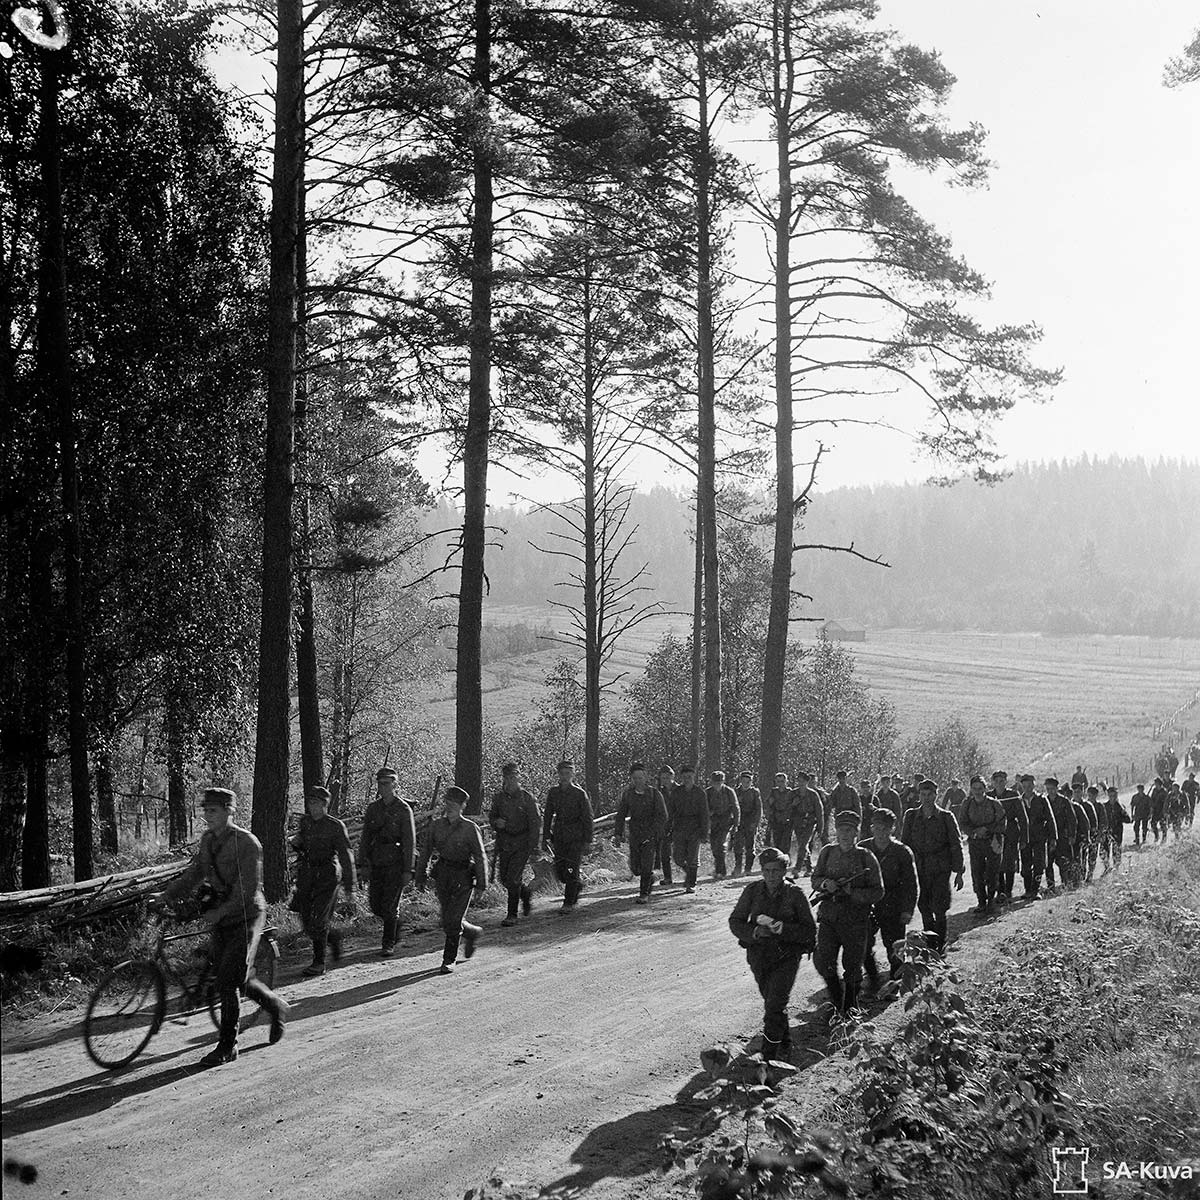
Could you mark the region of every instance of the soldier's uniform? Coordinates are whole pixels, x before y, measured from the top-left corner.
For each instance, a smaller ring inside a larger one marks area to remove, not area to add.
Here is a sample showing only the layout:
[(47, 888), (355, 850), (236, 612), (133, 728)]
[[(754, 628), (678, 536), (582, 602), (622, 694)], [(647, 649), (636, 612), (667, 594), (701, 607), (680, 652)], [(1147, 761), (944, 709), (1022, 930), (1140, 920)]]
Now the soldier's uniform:
[(737, 832), (740, 815), (740, 808), (736, 792), (727, 784), (722, 781), (707, 788), (706, 796), (709, 812), (709, 831), (710, 847), (714, 864), (714, 877), (719, 879), (727, 877), (726, 850), (730, 836)]
[(1034, 792), (1027, 797), (1028, 809), (1029, 838), (1022, 862), (1022, 870), (1026, 896), (1032, 899), (1037, 897), (1046, 871), (1048, 850), (1057, 839), (1057, 827), (1053, 810), (1044, 795)]
[(964, 866), (960, 833), (954, 816), (949, 811), (935, 807), (931, 815), (927, 817), (922, 805), (905, 813), (901, 839), (913, 852), (918, 878), (918, 908), (922, 916), (924, 929), (930, 934), (936, 951), (944, 951), (947, 933), (946, 915), (951, 903), (950, 879), (952, 874), (961, 874)]
[(854, 811), (860, 818), (860, 822), (869, 817), (869, 807), (864, 809), (861, 798), (855, 788), (846, 782), (840, 781), (828, 795), (827, 813), (834, 818), (839, 811)]
[(564, 908), (569, 909), (576, 905), (581, 889), (580, 871), (584, 850), (593, 840), (593, 811), (586, 790), (573, 783), (566, 786), (555, 784), (547, 793), (543, 816), (543, 848), (552, 851), (555, 874), (564, 889)]
[[(347, 896), (353, 895), (356, 881), (355, 870), (346, 828), (343, 822), (327, 814), (318, 820), (306, 812), (301, 818), (298, 830), (291, 843), (299, 856), (295, 897), (291, 905), (299, 916), (304, 930), (311, 939), (313, 951), (313, 973), (324, 965), (327, 945), (331, 938), (330, 925), (334, 909), (338, 882), (344, 882)], [(335, 960), (340, 954), (340, 934), (332, 937)]]
[(1139, 784), (1139, 788), (1131, 799), (1131, 812), (1135, 847), (1143, 844), (1147, 839), (1148, 828), (1151, 814), (1151, 798)]
[[(845, 851), (836, 843), (821, 848), (812, 876), (813, 888), (818, 891), (817, 940), (814, 965), (825, 981), (835, 1012), (847, 1013), (856, 1006), (870, 933), (872, 906), (884, 897), (884, 891), (879, 864), (874, 854), (857, 846)], [(830, 893), (819, 892), (827, 879), (838, 885), (838, 891)], [(850, 826), (849, 818), (838, 817), (837, 827)], [(841, 954), (842, 978), (838, 972), (838, 955)], [(852, 826), (857, 833), (858, 825), (856, 818)]]
[(966, 792), (959, 786), (953, 785), (947, 788), (942, 798), (941, 807), (947, 809), (952, 812), (957, 820), (961, 817), (961, 809), (966, 799)]
[(907, 917), (916, 912), (919, 889), (914, 855), (909, 847), (893, 839), (881, 850), (872, 838), (860, 843), (860, 847), (872, 853), (879, 864), (884, 894), (873, 906), (864, 965), (870, 983), (875, 986), (878, 979), (878, 966), (874, 955), (875, 935), (880, 935), (892, 978), (898, 978), (901, 962), (895, 953), (895, 945), (906, 936)]
[(655, 869), (660, 870), (662, 874), (662, 883), (666, 886), (673, 885), (672, 855), (673, 839), (672, 819), (674, 790), (676, 786), (673, 775), (659, 774), (658, 788), (663, 797), (668, 816), (667, 825), (656, 846), (655, 857)]
[(1110, 844), (1112, 860), (1112, 869), (1119, 869), (1122, 860), (1123, 846), (1124, 826), (1130, 823), (1130, 815), (1120, 803), (1119, 798), (1112, 796), (1105, 801), (1106, 813), (1110, 838)]
[(1089, 848), (1087, 879), (1092, 880), (1098, 863), (1103, 858), (1104, 870), (1107, 871), (1110, 849), (1110, 842), (1106, 804), (1098, 799), (1099, 789), (1093, 785), (1088, 788), (1087, 805), (1090, 809), (1095, 821), (1095, 833)]
[(672, 829), (674, 863), (684, 872), (686, 890), (694, 891), (697, 880), (699, 847), (702, 841), (707, 838), (709, 829), (709, 815), (707, 798), (704, 789), (695, 784), (689, 786), (681, 783), (676, 785), (671, 798), (670, 825)]
[(810, 850), (814, 837), (819, 833), (823, 834), (825, 826), (825, 813), (824, 806), (818, 793), (811, 788), (802, 786), (793, 793), (791, 814), (792, 828), (798, 845), (795, 867), (797, 872), (808, 873), (811, 863)]
[(399, 903), (403, 888), (411, 881), (415, 862), (415, 823), (411, 807), (397, 795), (387, 800), (378, 797), (369, 804), (365, 814), (358, 852), (359, 871), (366, 865), (369, 873), (368, 894), (370, 909), (383, 923), (382, 950), (385, 954), (393, 951), (397, 940)]
[(962, 810), (962, 829), (968, 841), (972, 886), (979, 903), (977, 911), (984, 909), (994, 901), (999, 883), (1000, 858), (1005, 839), (1006, 818), (1003, 804), (991, 796), (970, 794), (964, 804)]
[(1168, 793), (1161, 780), (1157, 780), (1150, 793), (1150, 826), (1154, 834), (1155, 842), (1165, 841), (1167, 829), (1166, 824), (1166, 804)]
[(1046, 796), (1055, 820), (1056, 836), (1052, 851), (1048, 848), (1046, 871), (1047, 887), (1056, 888), (1055, 866), (1064, 885), (1071, 881), (1071, 863), (1077, 831), (1077, 816), (1070, 798), (1054, 788), (1050, 788)]
[(629, 863), (631, 872), (640, 878), (639, 902), (644, 903), (650, 895), (654, 880), (654, 849), (668, 821), (668, 815), (661, 793), (648, 785), (640, 792), (632, 785), (623, 793), (615, 818), (614, 834), (618, 844), (624, 839), (628, 823)]
[[(530, 857), (536, 854), (540, 842), (541, 815), (535, 798), (523, 787), (511, 792), (503, 788), (492, 797), (489, 819), (495, 838), (497, 879), (505, 886), (507, 893), (507, 912), (504, 920), (510, 924), (517, 920), (519, 905), (528, 914), (532, 904), (532, 890), (524, 880), (524, 873)], [(497, 825), (503, 820), (503, 828)]]
[(192, 862), (164, 891), (165, 901), (175, 901), (190, 895), (201, 883), (208, 884), (217, 902), (206, 914), (211, 923), (211, 963), (220, 1006), (218, 1044), (211, 1061), (236, 1058), (241, 995), (245, 995), (271, 1016), (271, 1042), (277, 1042), (283, 1033), (282, 1018), (286, 1007), (270, 989), (253, 975), (253, 964), (265, 922), (266, 904), (262, 886), (262, 846), (253, 833), (230, 822), (219, 835), (210, 829), (203, 834)]
[(1073, 795), (1071, 799), (1071, 804), (1076, 819), (1074, 844), (1071, 858), (1074, 883), (1081, 886), (1085, 878), (1089, 844), (1094, 835), (1095, 825), (1095, 816), (1084, 803)]
[[(730, 930), (746, 950), (747, 960), (764, 1001), (763, 1054), (767, 1059), (790, 1050), (787, 1006), (802, 956), (816, 945), (816, 929), (809, 901), (799, 885), (784, 878), (773, 892), (763, 880), (754, 881), (744, 889), (729, 918)], [(769, 932), (760, 918), (782, 925), (778, 933)], [(778, 851), (785, 869), (788, 861), (784, 852)], [(762, 861), (766, 861), (767, 851), (763, 851)]]
[(999, 891), (1005, 901), (1011, 901), (1013, 889), (1022, 856), (1029, 843), (1029, 819), (1024, 800), (1014, 791), (1007, 788), (999, 798), (1005, 813), (1005, 832), (1000, 864)]
[(792, 809), (795, 790), (790, 787), (772, 787), (766, 802), (769, 843), (789, 856), (792, 837)]
[(1181, 788), (1177, 783), (1172, 783), (1166, 802), (1166, 822), (1174, 833), (1176, 840), (1180, 837), (1187, 806)]
[(488, 882), (487, 859), (481, 831), (475, 822), (460, 816), (456, 820), (442, 815), (431, 823), (417, 868), (416, 883), (422, 890), (426, 885), (427, 876), (433, 879), (441, 913), (441, 922), (444, 935), (443, 966), (452, 966), (456, 960), (461, 939), (467, 938), (466, 957), (473, 955), (476, 941), (482, 932), (480, 927), (467, 921), (466, 917), (475, 889), (483, 889)]
[(733, 855), (736, 874), (753, 871), (756, 850), (756, 839), (762, 815), (762, 803), (760, 791), (754, 787), (739, 787), (736, 791), (739, 808), (739, 818), (733, 841)]
[(878, 791), (875, 797), (875, 807), (887, 808), (896, 814), (898, 825), (902, 822), (905, 811), (904, 805), (899, 793), (889, 786)]
[(1186, 819), (1190, 827), (1194, 823), (1194, 819), (1198, 796), (1200, 796), (1200, 783), (1195, 779), (1194, 774), (1189, 774), (1189, 777), (1181, 784), (1181, 792), (1187, 805), (1186, 814)]

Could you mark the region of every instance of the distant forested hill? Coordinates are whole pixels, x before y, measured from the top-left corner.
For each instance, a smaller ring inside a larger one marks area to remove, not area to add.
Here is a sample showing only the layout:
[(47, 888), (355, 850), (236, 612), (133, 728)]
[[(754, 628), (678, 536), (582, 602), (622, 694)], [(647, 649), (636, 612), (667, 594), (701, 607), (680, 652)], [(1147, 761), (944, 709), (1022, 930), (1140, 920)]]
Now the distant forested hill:
[[(940, 629), (1028, 630), (1064, 634), (1096, 632), (1200, 637), (1200, 468), (1194, 462), (1084, 459), (1072, 462), (1017, 466), (1003, 483), (989, 487), (965, 481), (949, 487), (889, 485), (834, 490), (817, 496), (798, 541), (854, 545), (893, 564), (886, 571), (838, 553), (798, 553), (793, 586), (814, 598), (803, 614), (849, 618), (875, 626), (911, 626)], [(690, 606), (692, 564), (691, 513), (687, 498), (659, 487), (636, 497), (631, 515), (639, 526), (638, 543), (628, 551), (630, 568), (649, 563), (649, 581), (668, 607)], [(540, 605), (565, 593), (553, 583), (565, 577), (565, 562), (538, 552), (531, 544), (556, 545), (548, 533), (556, 524), (544, 514), (499, 510), (492, 514), (504, 552), (488, 555), (493, 603)], [(441, 520), (453, 522), (453, 512), (442, 511)]]

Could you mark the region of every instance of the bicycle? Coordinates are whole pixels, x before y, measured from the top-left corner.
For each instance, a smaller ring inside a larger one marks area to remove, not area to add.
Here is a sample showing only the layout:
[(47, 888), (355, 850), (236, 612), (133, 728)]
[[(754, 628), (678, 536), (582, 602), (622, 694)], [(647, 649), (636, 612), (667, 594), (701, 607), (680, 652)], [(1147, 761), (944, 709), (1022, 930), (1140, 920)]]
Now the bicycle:
[[(128, 1065), (141, 1053), (162, 1026), (168, 1012), (168, 985), (179, 986), (178, 1021), (206, 1007), (213, 1022), (219, 1029), (219, 999), (207, 950), (198, 948), (190, 957), (201, 961), (198, 977), (190, 978), (188, 970), (172, 961), (166, 950), (170, 944), (208, 935), (207, 928), (168, 934), (162, 921), (157, 924), (154, 950), (151, 958), (126, 960), (113, 967), (98, 984), (87, 1003), (84, 1019), (84, 1044), (89, 1058), (101, 1068), (114, 1069)], [(274, 926), (263, 929), (251, 972), (271, 988), (280, 952)], [(240, 1019), (239, 1032), (245, 1032), (259, 1019), (262, 1011), (256, 1005)]]

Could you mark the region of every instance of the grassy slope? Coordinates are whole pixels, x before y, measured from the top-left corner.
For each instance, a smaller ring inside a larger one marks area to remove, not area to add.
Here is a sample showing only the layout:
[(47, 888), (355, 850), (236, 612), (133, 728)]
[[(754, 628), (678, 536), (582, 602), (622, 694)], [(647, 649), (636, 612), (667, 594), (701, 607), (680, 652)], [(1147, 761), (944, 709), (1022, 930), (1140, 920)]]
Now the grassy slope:
[[(906, 630), (871, 630), (865, 643), (853, 645), (862, 678), (897, 708), (902, 738), (956, 714), (980, 731), (997, 762), (1019, 769), (1069, 772), (1079, 761), (1094, 775), (1110, 776), (1119, 766), (1124, 784), (1132, 763), (1139, 777), (1148, 767), (1158, 743), (1151, 734), (1155, 725), (1196, 694), (1200, 684), (1200, 642), (1116, 637), (1063, 638), (978, 633), (924, 633)], [(495, 662), (484, 668), (485, 715), (503, 729), (525, 720), (536, 708), (545, 677), (559, 657), (574, 657), (571, 648), (549, 642), (544, 651)], [(636, 674), (668, 628), (685, 637), (689, 622), (682, 616), (664, 616), (645, 623), (624, 639), (608, 669), (610, 678), (625, 670)], [(425, 716), (448, 731), (453, 727), (453, 685), (451, 678), (429, 693)], [(485, 619), (492, 623), (521, 622), (536, 625), (555, 618), (551, 610), (498, 605), (489, 609)], [(1200, 707), (1183, 717), (1184, 727), (1193, 732), (1200, 720)]]

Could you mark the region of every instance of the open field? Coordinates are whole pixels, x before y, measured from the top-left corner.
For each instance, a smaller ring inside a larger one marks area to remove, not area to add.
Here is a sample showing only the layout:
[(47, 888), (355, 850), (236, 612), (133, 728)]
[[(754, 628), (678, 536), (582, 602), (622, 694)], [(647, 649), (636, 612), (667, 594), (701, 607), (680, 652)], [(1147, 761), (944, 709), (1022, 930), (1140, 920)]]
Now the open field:
[[(1197, 695), (1200, 688), (1200, 641), (1100, 636), (1073, 638), (987, 633), (933, 633), (894, 629), (869, 631), (866, 643), (851, 643), (863, 680), (896, 707), (902, 739), (956, 714), (979, 731), (996, 762), (1014, 769), (1068, 771), (1081, 762), (1092, 776), (1142, 775), (1164, 735), (1153, 736), (1158, 724)], [(525, 721), (535, 712), (545, 677), (560, 656), (575, 657), (572, 648), (548, 642), (546, 650), (493, 662), (484, 667), (485, 716), (503, 729)], [(668, 628), (685, 637), (690, 624), (688, 617), (665, 615), (646, 622), (624, 640), (608, 669), (610, 679), (623, 672), (637, 674)], [(487, 609), (484, 621), (496, 624), (523, 622), (535, 627), (556, 620), (551, 609), (498, 606)], [(428, 720), (449, 732), (453, 726), (452, 676), (443, 687), (429, 692), (425, 712)], [(1190, 737), (1200, 724), (1199, 703), (1181, 717), (1178, 725)]]

